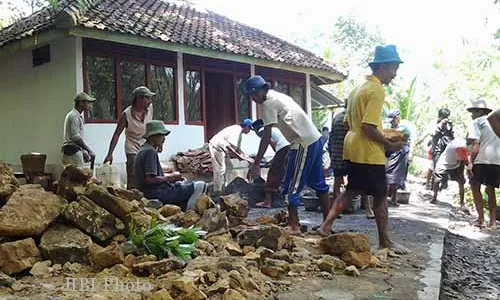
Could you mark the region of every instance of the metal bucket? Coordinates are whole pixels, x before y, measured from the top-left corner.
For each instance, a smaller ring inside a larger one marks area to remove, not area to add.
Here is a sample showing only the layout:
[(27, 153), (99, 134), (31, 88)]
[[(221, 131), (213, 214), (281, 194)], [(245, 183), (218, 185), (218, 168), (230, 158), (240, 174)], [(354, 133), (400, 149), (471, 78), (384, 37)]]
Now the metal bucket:
[(303, 196), (302, 197), (302, 201), (304, 205), (305, 210), (308, 211), (317, 211), (319, 207), (319, 199), (317, 196), (313, 195), (305, 195)]
[(396, 199), (398, 203), (403, 204), (409, 204), (409, 201), (411, 193), (410, 191), (398, 190), (396, 194)]

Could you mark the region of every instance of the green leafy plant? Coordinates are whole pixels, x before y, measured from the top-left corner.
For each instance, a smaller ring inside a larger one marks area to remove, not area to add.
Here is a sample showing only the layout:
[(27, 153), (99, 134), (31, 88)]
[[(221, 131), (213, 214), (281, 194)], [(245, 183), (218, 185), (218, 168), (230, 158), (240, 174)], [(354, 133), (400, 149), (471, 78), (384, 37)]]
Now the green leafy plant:
[(161, 259), (167, 257), (175, 256), (183, 260), (187, 260), (194, 257), (195, 247), (200, 237), (205, 235), (207, 233), (199, 228), (192, 226), (188, 228), (179, 227), (172, 224), (159, 224), (156, 219), (153, 219), (149, 229), (143, 232), (139, 230), (134, 222), (131, 223), (129, 233), (129, 241), (136, 247), (145, 249), (148, 254), (152, 254)]

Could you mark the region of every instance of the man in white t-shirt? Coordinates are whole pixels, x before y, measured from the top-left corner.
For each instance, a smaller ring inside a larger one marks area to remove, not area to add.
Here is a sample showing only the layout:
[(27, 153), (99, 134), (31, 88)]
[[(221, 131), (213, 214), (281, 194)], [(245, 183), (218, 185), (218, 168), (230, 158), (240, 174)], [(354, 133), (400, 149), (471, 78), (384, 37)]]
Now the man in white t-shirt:
[[(290, 149), (290, 144), (278, 128), (272, 127), (271, 134), (270, 144), (275, 153), (270, 166), (265, 185), (265, 198), (263, 202), (256, 203), (256, 207), (263, 208), (272, 208), (272, 201), (279, 193), (279, 188), (282, 182), (285, 173), (288, 153)], [(253, 123), (253, 127), (258, 137), (262, 138), (264, 132), (263, 121), (259, 119)]]
[(237, 158), (240, 160), (245, 160), (252, 164), (254, 162), (241, 151), (241, 145), (243, 134), (247, 134), (250, 132), (252, 124), (252, 120), (248, 119), (244, 119), (239, 125), (232, 125), (225, 128), (212, 137), (209, 142), (209, 151), (211, 156), (213, 171), (213, 176), (214, 192), (221, 192), (225, 186), (227, 177), (226, 171), (226, 167), (231, 168), (231, 157)]
[(264, 131), (261, 140), (258, 153), (249, 172), (250, 178), (258, 174), (260, 162), (271, 140), (273, 126), (277, 127), (291, 144), (291, 148), (288, 155), (288, 163), (284, 181), (282, 187), (282, 193), (288, 203), (289, 220), (288, 231), (292, 234), (300, 234), (300, 226), (297, 207), (300, 203), (300, 193), (306, 184), (316, 192), (320, 199), (324, 218), (329, 210), (328, 186), (325, 181), (322, 164), (323, 144), (321, 140), (321, 135), (314, 125), (312, 121), (298, 104), (289, 96), (270, 89), (270, 85), (260, 76), (252, 76), (246, 82), (246, 92), (250, 100), (254, 101), (260, 105), (260, 115), (264, 122)]
[(466, 181), (464, 174), (464, 166), (469, 164), (466, 141), (463, 139), (455, 139), (448, 144), (438, 160), (433, 173), (433, 190), (434, 194), (431, 203), (437, 203), (437, 195), (441, 185), (449, 179), (458, 182), (459, 186), (460, 207), (464, 210), (464, 186)]
[(489, 114), (492, 110), (488, 108), (485, 100), (478, 100), (473, 102), (472, 106), (467, 109), (472, 115), (473, 120), (467, 137), (472, 141), (471, 160), (472, 166), (469, 165), (472, 175), (470, 179), (471, 188), (478, 216), (478, 220), (473, 225), (484, 228), (483, 198), (481, 192), (481, 184), (486, 186), (485, 190), (488, 197), (488, 203), (490, 215), (490, 227), (496, 227), (496, 203), (495, 188), (500, 187), (500, 138), (496, 135), (487, 119)]
[(496, 135), (500, 138), (500, 109), (497, 109), (497, 110), (489, 115), (488, 120), (490, 124)]

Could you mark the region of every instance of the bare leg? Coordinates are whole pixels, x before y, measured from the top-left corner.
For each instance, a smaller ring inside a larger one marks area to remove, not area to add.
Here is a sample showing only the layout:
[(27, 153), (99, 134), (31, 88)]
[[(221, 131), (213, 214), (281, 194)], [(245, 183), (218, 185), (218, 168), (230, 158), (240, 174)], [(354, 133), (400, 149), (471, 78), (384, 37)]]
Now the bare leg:
[(259, 208), (271, 208), (272, 206), (272, 199), (273, 193), (269, 191), (265, 191), (265, 197), (264, 201), (256, 203), (255, 206)]
[(471, 189), (473, 196), (473, 198), (476, 209), (478, 216), (478, 220), (477, 224), (474, 224), (478, 227), (484, 227), (484, 219), (483, 202), (483, 198), (480, 189), (481, 185), (479, 184), (471, 184)]
[(334, 199), (336, 199), (340, 194), (340, 189), (343, 182), (344, 181), (342, 176), (336, 176), (335, 178), (334, 176), (334, 180), (333, 189)]
[(392, 183), (389, 187), (389, 195), (391, 200), (390, 200), (392, 205), (395, 206), (399, 206), (396, 199), (397, 185), (393, 184)]
[(329, 212), (331, 205), (328, 192), (327, 192), (320, 195), (319, 196), (320, 203), (323, 215), (323, 220), (325, 220)]
[(289, 216), (288, 227), (287, 229), (290, 234), (292, 234), (296, 235), (301, 234), (298, 213), (297, 208), (290, 205), (288, 207)]
[(439, 190), (440, 181), (435, 180), (433, 184), (433, 197), (431, 201), (431, 203), (436, 203), (437, 201), (437, 197)]
[(390, 239), (388, 225), (388, 204), (384, 195), (383, 197), (374, 197), (374, 208), (375, 218), (377, 226), (379, 241), (379, 249), (389, 248), (398, 254), (404, 254), (409, 253), (409, 250), (405, 248), (405, 247), (395, 243)]
[(326, 236), (330, 234), (333, 223), (337, 217), (341, 214), (344, 209), (348, 199), (352, 199), (354, 196), (360, 193), (353, 191), (346, 191), (336, 198), (329, 211), (326, 217), (318, 230), (321, 235)]
[(371, 199), (366, 195), (362, 195), (362, 202), (365, 209), (365, 211), (367, 218), (372, 219), (374, 218), (374, 214), (372, 208), (373, 205)]
[(459, 193), (460, 203), (460, 207), (461, 209), (465, 208), (464, 198), (465, 192), (464, 183), (460, 182), (459, 183)]
[(492, 228), (496, 228), (496, 198), (495, 191), (494, 187), (490, 186), (487, 186), (485, 190), (488, 196), (488, 202), (490, 217), (490, 222), (489, 226)]

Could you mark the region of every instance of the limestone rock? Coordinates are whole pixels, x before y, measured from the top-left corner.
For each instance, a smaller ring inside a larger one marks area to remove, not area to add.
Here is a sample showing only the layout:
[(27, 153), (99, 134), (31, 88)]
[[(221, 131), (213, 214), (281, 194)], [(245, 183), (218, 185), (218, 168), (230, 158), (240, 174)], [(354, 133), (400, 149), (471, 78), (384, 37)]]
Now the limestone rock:
[(0, 236), (8, 236), (23, 237), (38, 236), (44, 232), (48, 227), (59, 215), (67, 203), (65, 200), (52, 193), (46, 191), (41, 188), (26, 188), (22, 187), (11, 195), (8, 202), (0, 209)]
[(244, 254), (249, 254), (247, 253), (254, 252), (256, 250), (255, 247), (251, 246), (244, 246), (243, 249), (242, 248)]
[(198, 200), (197, 200), (195, 208), (195, 212), (200, 215), (203, 215), (207, 209), (211, 208), (215, 206), (215, 204), (210, 197), (206, 194), (202, 194)]
[(211, 271), (210, 272), (206, 272), (204, 275), (204, 279), (206, 283), (211, 284), (215, 283), (217, 281), (217, 277), (215, 273)]
[(78, 201), (72, 202), (63, 210), (63, 217), (69, 221), (84, 232), (101, 242), (105, 242), (117, 234), (125, 229), (124, 224), (117, 218), (101, 207), (96, 204), (85, 196), (82, 195), (77, 197)]
[(369, 265), (371, 268), (382, 267), (383, 265), (381, 261), (374, 255), (372, 255), (370, 261), (370, 265)]
[(150, 300), (174, 300), (171, 296), (169, 292), (167, 291), (168, 290), (162, 289), (157, 291), (151, 296)]
[(63, 171), (58, 181), (57, 188), (57, 194), (66, 199), (70, 201), (75, 201), (78, 195), (84, 193), (85, 186), (90, 182), (93, 175), (91, 170), (86, 168), (79, 168), (72, 165), (67, 165)]
[(138, 207), (134, 206), (128, 201), (112, 195), (104, 188), (100, 186), (96, 185), (89, 186), (87, 191), (86, 196), (93, 201), (98, 205), (105, 209), (116, 217), (123, 221), (125, 220), (127, 215), (138, 210)]
[(50, 275), (50, 274), (52, 271), (51, 265), (52, 265), (51, 261), (49, 260), (44, 261), (38, 262), (34, 264), (30, 271), (30, 274), (34, 276), (43, 277)]
[(372, 256), (370, 251), (362, 252), (347, 251), (341, 257), (344, 262), (348, 265), (353, 265), (360, 268), (370, 265), (371, 259)]
[(274, 250), (279, 250), (283, 248), (288, 249), (293, 247), (293, 242), (288, 234), (284, 230), (277, 226), (271, 225), (267, 226), (252, 227), (247, 229), (239, 233), (237, 237), (238, 243), (242, 246), (246, 246), (248, 245), (256, 247), (265, 247)]
[(246, 218), (244, 217), (240, 217), (229, 215), (227, 216), (229, 227), (234, 227), (245, 224)]
[(113, 195), (125, 200), (129, 201), (138, 200), (136, 201), (141, 201), (144, 196), (144, 194), (138, 190), (137, 189), (125, 190), (127, 189), (116, 188), (109, 186), (108, 188), (107, 186), (107, 191)]
[(347, 233), (339, 233), (320, 239), (320, 248), (324, 253), (332, 255), (337, 255), (339, 256), (348, 251), (361, 252), (365, 252), (370, 251), (370, 247), (368, 237), (366, 234), (356, 233)]
[(342, 270), (346, 268), (346, 263), (342, 260), (336, 257), (331, 256), (327, 255), (323, 255), (320, 259), (318, 259), (316, 263), (321, 271), (332, 272), (335, 270)]
[(262, 215), (256, 219), (256, 222), (262, 225), (277, 224), (279, 224), (278, 223), (275, 218), (272, 217), (268, 215)]
[(170, 292), (174, 299), (183, 300), (200, 300), (207, 299), (207, 296), (199, 289), (195, 283), (193, 278), (185, 276), (175, 279), (172, 283), (172, 288)]
[(289, 217), (288, 212), (284, 210), (280, 210), (279, 212), (275, 213), (274, 218), (278, 224), (288, 223), (288, 219)]
[(211, 232), (222, 232), (227, 231), (228, 227), (228, 221), (226, 216), (226, 212), (222, 212), (217, 208), (210, 208), (205, 210), (200, 220), (196, 224), (196, 226), (201, 227), (204, 231)]
[(215, 249), (215, 247), (210, 243), (204, 240), (199, 240), (196, 245), (196, 248), (200, 250), (205, 254), (208, 255), (212, 254)]
[(127, 267), (131, 268), (137, 263), (136, 256), (132, 254), (130, 254), (124, 257), (124, 259), (123, 264)]
[(261, 272), (264, 274), (273, 278), (278, 278), (288, 273), (289, 269), (289, 264), (286, 262), (279, 260), (267, 258), (263, 260), (263, 264), (261, 267)]
[(186, 270), (195, 270), (197, 269), (202, 270), (206, 272), (213, 271), (215, 272), (217, 267), (217, 263), (219, 259), (218, 257), (208, 256), (199, 256), (189, 261), (186, 267)]
[(16, 281), (15, 279), (11, 277), (0, 271), (0, 287), (11, 287)]
[(112, 268), (107, 268), (100, 272), (99, 274), (103, 277), (126, 277), (130, 275), (131, 271), (130, 269), (122, 264), (118, 264), (111, 267)]
[(158, 276), (166, 273), (174, 269), (174, 263), (169, 259), (163, 259), (159, 261), (151, 261), (139, 263), (135, 264), (132, 269), (133, 273), (139, 275), (143, 276), (147, 276), (151, 274)]
[(242, 256), (243, 254), (243, 252), (240, 246), (235, 242), (231, 240), (230, 242), (226, 244), (225, 248), (229, 253), (230, 255), (237, 256)]
[(185, 212), (180, 216), (179, 221), (180, 225), (184, 227), (189, 227), (196, 224), (201, 218), (195, 211), (189, 211)]
[(206, 292), (207, 296), (211, 296), (215, 294), (223, 293), (230, 288), (229, 284), (229, 280), (226, 278), (225, 278), (218, 281), (206, 289)]
[(19, 185), (19, 184), (14, 176), (12, 168), (4, 162), (0, 162), (0, 207), (2, 207), (6, 202), (10, 195), (16, 191)]
[(0, 271), (8, 275), (20, 272), (26, 269), (30, 268), (37, 262), (42, 260), (41, 255), (39, 250), (36, 246), (35, 241), (31, 238), (25, 238), (27, 239), (10, 242), (0, 244)]
[(291, 255), (286, 249), (282, 249), (275, 253), (271, 256), (274, 259), (276, 259), (285, 261), (289, 263), (293, 263), (294, 261)]
[(351, 276), (360, 276), (360, 273), (356, 267), (351, 265), (351, 266), (346, 267), (344, 271), (344, 274)]
[(223, 300), (243, 300), (248, 299), (245, 297), (239, 292), (233, 289), (227, 289), (224, 294), (223, 296)]
[(233, 194), (225, 196), (221, 196), (221, 207), (222, 211), (228, 211), (226, 215), (230, 216), (246, 218), (248, 215), (249, 207), (248, 202), (240, 197), (239, 194)]
[(56, 224), (51, 227), (42, 235), (40, 243), (40, 249), (44, 257), (51, 260), (52, 262), (64, 264), (66, 262), (72, 262), (87, 263), (88, 261), (87, 255), (92, 244), (90, 237), (81, 232), (79, 229), (60, 224)]
[(89, 253), (89, 257), (92, 264), (96, 269), (101, 270), (108, 267), (118, 264), (124, 263), (124, 256), (119, 245), (116, 243), (110, 243), (107, 247), (103, 248), (99, 246), (94, 244), (90, 249)]
[(135, 228), (141, 231), (145, 231), (149, 229), (152, 221), (152, 217), (142, 211), (136, 211), (129, 214), (125, 217), (124, 222), (127, 224), (127, 228), (131, 229), (130, 228), (131, 224), (134, 224)]
[(298, 263), (293, 263), (289, 265), (289, 268), (291, 272), (300, 273), (305, 271), (306, 269), (307, 271), (308, 266), (304, 264)]
[(79, 263), (75, 262), (76, 263), (67, 262), (65, 264), (64, 262), (63, 269), (64, 271), (74, 273), (78, 273), (82, 270), (83, 266)]
[(168, 217), (176, 215), (182, 213), (182, 211), (181, 207), (175, 205), (167, 204), (165, 205), (163, 205), (159, 210), (160, 214), (165, 217)]

